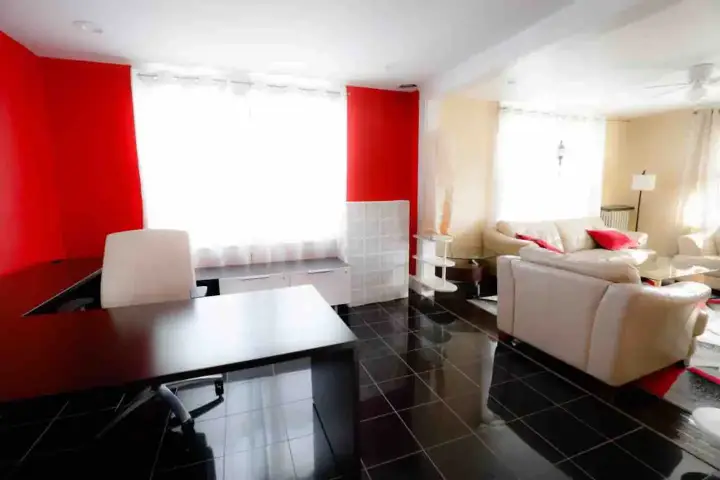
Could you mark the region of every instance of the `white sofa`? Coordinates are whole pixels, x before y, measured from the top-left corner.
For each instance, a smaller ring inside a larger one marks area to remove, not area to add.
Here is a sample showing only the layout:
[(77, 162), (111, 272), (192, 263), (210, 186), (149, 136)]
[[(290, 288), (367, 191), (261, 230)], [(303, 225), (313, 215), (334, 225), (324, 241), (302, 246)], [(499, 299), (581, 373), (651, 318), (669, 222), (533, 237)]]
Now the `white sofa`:
[[(696, 265), (720, 269), (720, 230), (708, 230), (691, 234), (681, 236), (678, 240), (678, 249), (679, 253), (674, 258), (674, 263), (682, 265)], [(720, 290), (720, 272), (703, 274), (703, 281), (713, 289)]]
[(522, 248), (519, 256), (502, 256), (498, 258), (498, 329), (543, 351), (613, 386), (619, 386), (689, 357), (694, 350), (694, 339), (703, 332), (707, 323), (707, 312), (697, 306), (709, 298), (710, 288), (700, 283), (682, 282), (663, 287), (643, 286), (636, 267), (624, 263), (575, 261), (540, 248)]
[(533, 243), (528, 241), (515, 238), (516, 233), (542, 239), (567, 254), (570, 259), (585, 261), (619, 261), (636, 265), (641, 264), (656, 253), (646, 248), (648, 235), (641, 232), (622, 231), (638, 244), (638, 248), (626, 249), (614, 251), (596, 248), (593, 239), (586, 233), (587, 229), (608, 229), (600, 217), (588, 217), (584, 218), (536, 222), (511, 222), (503, 221), (497, 222), (496, 226), (485, 229), (483, 235), (484, 248), (487, 255), (517, 255), (520, 249)]

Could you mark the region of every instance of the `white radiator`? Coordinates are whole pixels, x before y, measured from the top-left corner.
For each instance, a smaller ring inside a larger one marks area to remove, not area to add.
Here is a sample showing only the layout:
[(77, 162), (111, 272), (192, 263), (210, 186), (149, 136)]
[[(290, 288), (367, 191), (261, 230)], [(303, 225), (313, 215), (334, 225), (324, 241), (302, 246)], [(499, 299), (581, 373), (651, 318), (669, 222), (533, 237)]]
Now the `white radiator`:
[(601, 218), (608, 227), (620, 230), (629, 230), (630, 219), (630, 215), (634, 208), (635, 207), (620, 205), (601, 206)]

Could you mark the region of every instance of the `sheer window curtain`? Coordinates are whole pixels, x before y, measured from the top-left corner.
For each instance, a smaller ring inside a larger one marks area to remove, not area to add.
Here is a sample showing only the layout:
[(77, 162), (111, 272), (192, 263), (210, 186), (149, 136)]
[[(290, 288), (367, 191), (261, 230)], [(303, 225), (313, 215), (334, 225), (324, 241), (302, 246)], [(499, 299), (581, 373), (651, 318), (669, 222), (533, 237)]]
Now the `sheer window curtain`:
[[(503, 107), (500, 112), (496, 149), (495, 172), (495, 220), (536, 221), (593, 216), (599, 216), (602, 191), (602, 174), (605, 146), (605, 123), (603, 119), (565, 116)], [(562, 160), (558, 159), (560, 141), (565, 149)]]
[(680, 234), (700, 230), (713, 230), (720, 227), (720, 110), (699, 110), (693, 116), (693, 121), (690, 131), (688, 156), (680, 189), (680, 223)]
[(182, 228), (190, 233), (196, 265), (213, 266), (328, 257), (336, 255), (343, 230), (346, 195), (346, 103), (344, 94), (218, 81), (144, 75), (134, 71), (132, 84), (137, 143), (146, 228)]

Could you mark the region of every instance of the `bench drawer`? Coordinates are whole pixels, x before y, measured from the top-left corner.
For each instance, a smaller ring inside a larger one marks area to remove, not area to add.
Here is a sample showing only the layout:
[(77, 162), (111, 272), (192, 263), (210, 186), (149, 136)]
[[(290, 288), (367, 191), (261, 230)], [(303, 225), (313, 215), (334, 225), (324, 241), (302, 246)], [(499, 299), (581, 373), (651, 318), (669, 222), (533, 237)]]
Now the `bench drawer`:
[(273, 275), (263, 275), (251, 277), (229, 278), (223, 278), (219, 279), (219, 293), (224, 294), (237, 293), (280, 288), (289, 286), (289, 276), (282, 274), (275, 274)]
[(331, 305), (349, 304), (351, 289), (349, 268), (336, 269), (317, 270), (306, 272), (290, 274), (290, 286), (310, 284), (314, 286), (325, 300)]

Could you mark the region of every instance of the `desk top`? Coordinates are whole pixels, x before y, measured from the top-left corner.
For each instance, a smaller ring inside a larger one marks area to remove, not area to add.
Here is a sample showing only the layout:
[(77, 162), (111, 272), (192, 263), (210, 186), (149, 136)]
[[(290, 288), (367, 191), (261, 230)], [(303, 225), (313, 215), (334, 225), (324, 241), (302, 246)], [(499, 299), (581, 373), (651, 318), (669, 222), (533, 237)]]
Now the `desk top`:
[(100, 271), (102, 266), (102, 259), (72, 259), (38, 264), (8, 275), (0, 276), (0, 290), (2, 298), (0, 302), (0, 322), (20, 317), (37, 306), (54, 297), (90, 276)]
[(297, 358), (353, 345), (357, 338), (312, 286), (294, 287), (111, 309), (32, 316), (0, 322), (0, 402), (107, 386), (118, 386), (152, 381), (164, 382)]

